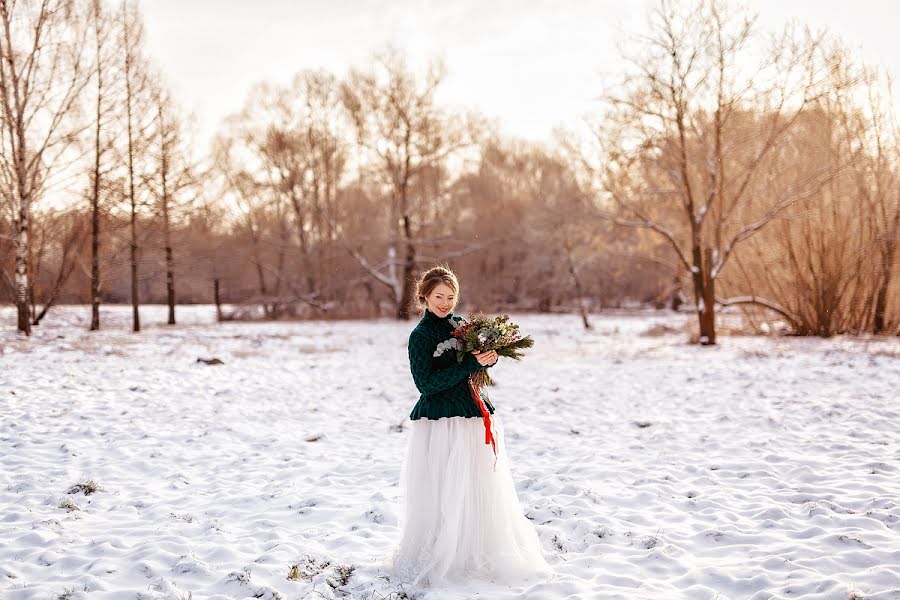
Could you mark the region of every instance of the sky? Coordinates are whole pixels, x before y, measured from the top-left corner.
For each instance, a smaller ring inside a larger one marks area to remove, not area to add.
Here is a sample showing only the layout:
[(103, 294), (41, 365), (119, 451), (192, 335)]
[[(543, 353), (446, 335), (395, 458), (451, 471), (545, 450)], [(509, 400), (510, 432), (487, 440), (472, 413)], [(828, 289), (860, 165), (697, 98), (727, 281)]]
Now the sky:
[[(474, 109), (496, 121), (505, 133), (534, 141), (549, 140), (556, 126), (576, 127), (583, 115), (599, 107), (595, 99), (603, 90), (603, 84), (621, 68), (616, 45), (624, 36), (641, 28), (653, 0), (318, 0), (142, 0), (149, 53), (161, 67), (185, 111), (195, 113), (198, 142), (205, 146), (226, 116), (240, 110), (252, 84), (264, 80), (285, 84), (301, 70), (323, 68), (343, 77), (352, 66), (364, 67), (374, 51), (389, 42), (406, 52), (413, 67), (424, 65), (432, 57), (443, 57), (449, 70), (439, 98), (448, 105)], [(827, 27), (853, 47), (861, 48), (867, 59), (900, 74), (900, 47), (895, 30), (900, 10), (889, 0), (856, 0), (851, 4), (829, 0), (754, 0), (744, 3), (759, 14), (763, 27), (778, 27), (793, 17), (816, 28)]]

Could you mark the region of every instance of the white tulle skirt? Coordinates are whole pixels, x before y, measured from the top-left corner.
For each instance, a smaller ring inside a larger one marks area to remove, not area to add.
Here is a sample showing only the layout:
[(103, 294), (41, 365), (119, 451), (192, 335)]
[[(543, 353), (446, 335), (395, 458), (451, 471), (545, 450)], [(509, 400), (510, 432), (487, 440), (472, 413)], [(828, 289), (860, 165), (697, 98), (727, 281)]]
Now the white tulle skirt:
[(496, 412), (492, 417), (494, 438), (497, 444), (496, 460), (491, 446), (486, 444), (484, 424), (481, 418), (450, 417), (433, 420), (423, 418), (409, 421), (411, 430), (400, 476), (400, 541), (388, 563), (396, 578), (420, 586), (440, 586), (477, 578), (505, 584), (517, 584), (551, 576), (552, 571), (542, 554), (540, 541), (532, 524), (525, 516), (517, 495), (506, 454), (502, 417)]

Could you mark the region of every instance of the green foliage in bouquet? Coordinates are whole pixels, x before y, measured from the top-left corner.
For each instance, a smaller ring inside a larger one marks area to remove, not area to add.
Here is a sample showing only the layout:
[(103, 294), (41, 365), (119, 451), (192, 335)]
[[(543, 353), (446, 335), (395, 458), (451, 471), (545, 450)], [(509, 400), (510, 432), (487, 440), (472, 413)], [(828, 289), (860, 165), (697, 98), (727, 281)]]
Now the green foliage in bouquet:
[[(499, 355), (519, 360), (524, 356), (521, 351), (534, 346), (534, 340), (529, 336), (521, 336), (518, 325), (510, 321), (508, 315), (502, 315), (491, 318), (481, 314), (471, 314), (468, 321), (462, 323), (450, 334), (459, 341), (457, 352), (457, 359), (460, 363), (467, 353), (474, 351), (481, 352), (493, 350)], [(493, 381), (488, 374), (486, 369), (482, 369), (477, 373), (478, 385), (494, 385)]]

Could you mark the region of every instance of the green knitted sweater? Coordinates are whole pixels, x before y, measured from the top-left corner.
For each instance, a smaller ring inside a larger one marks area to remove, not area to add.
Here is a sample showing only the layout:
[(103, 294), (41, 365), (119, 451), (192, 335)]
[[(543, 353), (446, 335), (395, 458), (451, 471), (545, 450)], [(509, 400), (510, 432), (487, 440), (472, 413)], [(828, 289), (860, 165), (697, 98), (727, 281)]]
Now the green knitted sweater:
[[(422, 318), (409, 335), (408, 352), (412, 377), (421, 395), (410, 414), (410, 419), (415, 420), (423, 418), (434, 419), (445, 417), (482, 417), (471, 396), (467, 382), (468, 375), (483, 368), (472, 353), (467, 353), (462, 362), (457, 362), (455, 340), (450, 334), (463, 319), (449, 312), (446, 317), (439, 317), (426, 308)], [(482, 387), (481, 395), (489, 412), (494, 414), (494, 408)]]

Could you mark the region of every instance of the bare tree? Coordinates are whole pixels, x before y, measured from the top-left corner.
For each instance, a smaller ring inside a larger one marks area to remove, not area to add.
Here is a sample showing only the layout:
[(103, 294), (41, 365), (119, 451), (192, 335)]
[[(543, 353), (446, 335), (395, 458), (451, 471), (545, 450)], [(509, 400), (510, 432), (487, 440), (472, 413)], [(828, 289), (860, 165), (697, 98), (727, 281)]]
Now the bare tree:
[(167, 100), (160, 91), (157, 98), (158, 120), (158, 128), (160, 140), (159, 155), (159, 177), (160, 181), (159, 196), (159, 204), (163, 220), (164, 234), (164, 246), (166, 270), (166, 279), (168, 314), (168, 324), (172, 325), (176, 324), (175, 309), (175, 301), (174, 261), (171, 237), (171, 222), (170, 211), (172, 191), (170, 181), (174, 149), (176, 142), (177, 128), (170, 125), (167, 119)]
[(435, 92), (445, 76), (445, 68), (441, 62), (430, 62), (422, 82), (408, 68), (404, 58), (397, 50), (389, 48), (376, 54), (372, 65), (367, 71), (353, 70), (343, 88), (343, 101), (354, 127), (358, 144), (368, 155), (363, 158), (373, 174), (384, 187), (389, 200), (387, 257), (382, 268), (371, 264), (356, 250), (352, 254), (373, 278), (390, 289), (400, 320), (408, 317), (417, 257), (416, 235), (419, 224), (414, 222), (414, 210), (424, 199), (412, 197), (410, 193), (416, 178), (426, 171), (441, 166), (448, 157), (468, 143), (465, 129), (435, 103)]
[(337, 81), (332, 75), (319, 71), (309, 71), (297, 74), (289, 88), (275, 90), (270, 98), (262, 98), (253, 104), (262, 104), (275, 117), (266, 124), (265, 129), (249, 135), (266, 166), (266, 181), (276, 192), (284, 197), (293, 213), (297, 238), (304, 266), (305, 295), (315, 297), (323, 284), (323, 248), (330, 248), (335, 238), (334, 224), (336, 192), (342, 178), (347, 160), (344, 136), (340, 129), (341, 120)]
[[(715, 283), (739, 246), (801, 200), (817, 194), (838, 169), (812, 173), (774, 198), (766, 195), (765, 184), (771, 168), (771, 153), (820, 92), (822, 64), (816, 60), (821, 38), (787, 28), (764, 55), (759, 52), (762, 43), (755, 28), (755, 16), (716, 0), (695, 3), (689, 10), (681, 10), (675, 2), (662, 1), (652, 15), (649, 33), (640, 37), (641, 51), (624, 57), (633, 68), (621, 87), (604, 95), (610, 109), (597, 137), (604, 149), (604, 165), (593, 166), (603, 194), (616, 209), (603, 214), (621, 225), (650, 229), (667, 240), (692, 281), (697, 306), (701, 344), (715, 344)], [(758, 68), (741, 67), (761, 55)]]
[(214, 144), (214, 160), (215, 170), (222, 177), (224, 191), (233, 201), (233, 211), (236, 215), (235, 227), (242, 230), (248, 235), (250, 242), (250, 261), (253, 265), (256, 281), (256, 288), (260, 298), (265, 298), (268, 294), (262, 246), (262, 197), (257, 182), (235, 155), (239, 152), (236, 140), (232, 137), (220, 133)]
[[(282, 312), (282, 291), (286, 274), (286, 260), (289, 250), (289, 231), (286, 221), (285, 208), (290, 199), (285, 197), (286, 186), (279, 182), (278, 168), (270, 162), (269, 153), (265, 151), (267, 142), (258, 140), (272, 127), (265, 124), (265, 103), (256, 111), (249, 109), (249, 103), (243, 112), (228, 119), (228, 128), (217, 136), (214, 150), (216, 171), (221, 176), (223, 191), (227, 195), (239, 239), (246, 235), (250, 244), (249, 259), (256, 277), (254, 299), (262, 306), (265, 318), (274, 318)], [(250, 97), (256, 99), (267, 86), (255, 88)], [(306, 232), (302, 231), (301, 246), (306, 239)], [(308, 275), (307, 263), (301, 271)]]
[(123, 100), (124, 104), (127, 146), (125, 151), (127, 187), (126, 196), (130, 210), (130, 245), (129, 250), (133, 331), (137, 332), (141, 331), (139, 308), (139, 241), (137, 227), (139, 210), (141, 203), (137, 193), (135, 183), (140, 177), (136, 163), (142, 157), (146, 147), (146, 137), (152, 122), (152, 116), (141, 119), (142, 115), (153, 115), (146, 95), (149, 90), (147, 66), (143, 54), (143, 27), (137, 6), (129, 0), (123, 0), (120, 12), (121, 42), (120, 52), (123, 66), (123, 79), (125, 91)]
[(162, 86), (158, 85), (155, 93), (156, 125), (156, 142), (152, 151), (156, 156), (156, 170), (148, 176), (145, 185), (155, 196), (159, 215), (162, 219), (163, 237), (163, 246), (166, 278), (166, 298), (168, 309), (168, 324), (172, 325), (176, 324), (175, 309), (176, 302), (175, 285), (175, 262), (172, 238), (173, 220), (173, 212), (186, 204), (184, 194), (197, 186), (199, 167), (191, 162), (183, 136), (184, 125), (171, 96)]
[(4, 202), (14, 227), (15, 249), (15, 299), (18, 315), (18, 330), (27, 335), (31, 332), (28, 303), (30, 283), (28, 270), (29, 236), (33, 206), (41, 196), (49, 176), (65, 158), (76, 142), (83, 124), (73, 117), (80, 94), (88, 82), (84, 54), (88, 29), (80, 16), (84, 7), (74, 0), (42, 0), (38, 2), (19, 2), (0, 0), (0, 112), (2, 116), (2, 131), (0, 135), (0, 177)]
[[(522, 256), (529, 270), (535, 270), (537, 276), (529, 281), (530, 291), (540, 297), (539, 306), (541, 310), (551, 310), (554, 296), (572, 297), (585, 329), (590, 329), (588, 291), (584, 274), (601, 248), (603, 237), (589, 226), (589, 194), (582, 188), (563, 157), (538, 144), (520, 144), (504, 149), (494, 141), (485, 150), (485, 162), (500, 160), (507, 163), (513, 172), (505, 174), (501, 191), (493, 189), (475, 196), (472, 210), (477, 220), (493, 226), (479, 227), (479, 236), (498, 241), (491, 254), (502, 260), (504, 254), (522, 245), (537, 249)], [(497, 277), (503, 265), (487, 266), (488, 255), (481, 255), (484, 278)], [(522, 229), (522, 233), (506, 241), (510, 228)], [(515, 200), (503, 197), (512, 194)], [(511, 263), (521, 262), (514, 258)]]
[(133, 316), (133, 331), (140, 332), (138, 273), (138, 251), (136, 225), (137, 217), (137, 203), (135, 195), (134, 148), (133, 120), (134, 112), (134, 86), (132, 78), (134, 71), (133, 63), (135, 58), (134, 53), (136, 46), (134, 39), (133, 26), (130, 27), (131, 16), (127, 0), (123, 0), (122, 9), (122, 44), (124, 63), (124, 77), (126, 93), (125, 100), (127, 128), (127, 148), (128, 198), (130, 202), (131, 214), (131, 234), (130, 255), (131, 277), (131, 297)]
[[(284, 310), (293, 311), (297, 302), (319, 310), (324, 308), (319, 299), (324, 285), (334, 285), (324, 274), (325, 262), (334, 260), (333, 246), (337, 237), (337, 198), (347, 159), (346, 134), (341, 129), (344, 118), (338, 95), (339, 87), (335, 78), (326, 72), (312, 71), (297, 74), (290, 85), (285, 87), (262, 83), (253, 87), (240, 113), (229, 117), (226, 129), (219, 136), (216, 148), (216, 163), (230, 197), (240, 209), (239, 218), (249, 233), (260, 292), (267, 317)], [(275, 251), (275, 266), (270, 268), (264, 260), (260, 245), (264, 243)], [(299, 270), (288, 265), (296, 258), (300, 258)], [(274, 278), (274, 286), (266, 283), (267, 275)], [(266, 223), (272, 223), (272, 231), (264, 232)], [(275, 294), (270, 303), (265, 300), (267, 295)]]
[(340, 85), (332, 74), (322, 71), (307, 71), (297, 75), (294, 79), (289, 93), (301, 106), (296, 111), (296, 128), (301, 134), (302, 146), (308, 158), (304, 161), (305, 169), (298, 181), (301, 194), (310, 210), (312, 242), (315, 250), (313, 259), (316, 265), (315, 286), (310, 286), (306, 292), (321, 291), (327, 282), (324, 273), (325, 265), (334, 261), (333, 251), (337, 236), (336, 226), (337, 214), (337, 193), (345, 174), (348, 161), (348, 144), (340, 98)]
[(98, 330), (100, 326), (100, 307), (102, 286), (101, 267), (101, 234), (102, 214), (101, 198), (103, 194), (106, 174), (110, 167), (105, 159), (114, 144), (114, 137), (109, 126), (115, 117), (115, 106), (112, 98), (119, 75), (116, 68), (114, 42), (114, 23), (101, 0), (92, 0), (91, 26), (94, 45), (94, 70), (96, 85), (94, 89), (94, 131), (93, 158), (90, 175), (90, 188), (89, 192), (91, 231), (91, 248), (90, 289), (91, 319), (89, 330)]

